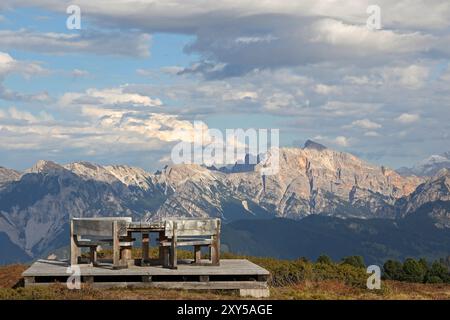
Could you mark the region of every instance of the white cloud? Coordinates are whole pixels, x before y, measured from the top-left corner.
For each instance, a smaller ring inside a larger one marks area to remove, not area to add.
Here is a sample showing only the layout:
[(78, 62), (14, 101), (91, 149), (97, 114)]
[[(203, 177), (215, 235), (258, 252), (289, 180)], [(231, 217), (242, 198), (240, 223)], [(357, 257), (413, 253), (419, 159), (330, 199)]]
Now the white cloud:
[(61, 105), (65, 106), (77, 104), (86, 105), (118, 106), (131, 107), (131, 106), (154, 107), (162, 106), (162, 101), (157, 98), (153, 99), (153, 98), (136, 93), (126, 92), (127, 86), (122, 86), (117, 88), (103, 89), (101, 90), (92, 88), (85, 91), (85, 93), (65, 93), (60, 100)]
[(333, 115), (341, 117), (356, 116), (361, 115), (365, 115), (369, 113), (373, 113), (381, 108), (380, 104), (366, 103), (350, 102), (342, 101), (338, 101), (332, 100), (334, 101), (329, 101), (321, 107), (322, 110), (328, 113), (328, 115)]
[(349, 139), (343, 136), (339, 136), (334, 139), (334, 143), (340, 146), (345, 147), (349, 146), (350, 145), (349, 140)]
[(314, 42), (322, 42), (330, 44), (334, 46), (344, 46), (355, 49), (354, 54), (359, 55), (366, 53), (402, 53), (424, 51), (428, 51), (435, 42), (435, 38), (429, 35), (425, 35), (417, 32), (403, 34), (395, 32), (391, 30), (379, 30), (375, 32), (369, 29), (364, 25), (355, 25), (347, 24), (341, 21), (330, 19), (325, 19), (317, 21), (313, 26), (313, 33), (311, 39)]
[(15, 91), (5, 87), (3, 83), (6, 77), (13, 74), (18, 74), (29, 80), (33, 76), (49, 73), (40, 64), (33, 62), (19, 61), (15, 59), (7, 53), (0, 51), (0, 99), (12, 101), (23, 101), (46, 102), (50, 100), (48, 93), (42, 92), (35, 94), (27, 94)]
[(407, 67), (401, 67), (385, 68), (381, 73), (384, 79), (390, 84), (399, 84), (405, 88), (416, 89), (422, 87), (425, 83), (429, 76), (429, 68), (425, 66), (417, 65), (411, 65)]
[(280, 110), (282, 114), (284, 109), (288, 107), (293, 105), (295, 100), (294, 96), (290, 94), (285, 93), (277, 92), (268, 97), (265, 102), (264, 106), (267, 111), (271, 111), (272, 112)]
[(34, 115), (31, 113), (27, 111), (20, 110), (15, 107), (11, 107), (7, 110), (2, 112), (0, 112), (0, 119), (7, 120), (14, 120), (25, 121), (30, 124), (41, 122), (44, 122), (53, 120), (52, 116), (46, 112), (42, 111), (38, 115)]
[(314, 89), (315, 92), (319, 94), (325, 95), (334, 94), (338, 94), (341, 92), (339, 88), (337, 86), (333, 86), (322, 84), (317, 84)]
[(352, 122), (352, 126), (361, 127), (359, 128), (368, 129), (378, 129), (382, 127), (381, 125), (368, 119), (362, 119), (360, 120), (356, 120)]
[(258, 98), (258, 93), (253, 91), (236, 91), (238, 92), (231, 91), (233, 92), (228, 92), (224, 94), (223, 98), (225, 101), (232, 100), (257, 100)]
[(410, 124), (416, 122), (420, 119), (420, 116), (416, 114), (402, 113), (404, 114), (402, 114), (396, 118), (396, 121), (403, 124)]
[(365, 132), (364, 135), (364, 136), (369, 137), (378, 137), (381, 135), (377, 132), (373, 131), (367, 131), (369, 132)]
[(33, 75), (42, 74), (46, 73), (46, 70), (40, 66), (40, 64), (32, 62), (27, 62), (15, 60), (10, 54), (0, 51), (0, 80), (8, 74), (15, 73), (20, 74), (26, 77), (29, 77)]

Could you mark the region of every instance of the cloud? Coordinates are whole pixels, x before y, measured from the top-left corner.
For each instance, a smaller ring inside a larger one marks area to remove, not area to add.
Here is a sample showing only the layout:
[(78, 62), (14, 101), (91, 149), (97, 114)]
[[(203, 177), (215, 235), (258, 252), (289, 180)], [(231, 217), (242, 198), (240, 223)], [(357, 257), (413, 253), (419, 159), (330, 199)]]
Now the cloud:
[(71, 76), (74, 78), (81, 78), (86, 77), (90, 75), (89, 71), (85, 70), (77, 69), (73, 69), (71, 72)]
[[(381, 7), (383, 30), (371, 31), (366, 26), (368, 1), (355, 2), (351, 0), (335, 1), (322, 0), (286, 1), (270, 0), (266, 1), (246, 0), (241, 1), (227, 0), (215, 2), (189, 0), (159, 1), (134, 0), (132, 5), (127, 0), (110, 0), (106, 6), (103, 0), (81, 0), (76, 3), (87, 13), (85, 19), (100, 30), (122, 30), (114, 33), (106, 32), (71, 34), (57, 34), (35, 33), (24, 30), (3, 32), (0, 43), (22, 49), (54, 53), (70, 51), (141, 56), (148, 56), (149, 34), (160, 32), (191, 35), (195, 39), (185, 47), (185, 53), (197, 53), (201, 59), (180, 73), (202, 73), (209, 79), (236, 76), (258, 69), (290, 67), (328, 62), (343, 65), (379, 66), (385, 64), (386, 59), (408, 61), (429, 56), (449, 57), (444, 30), (449, 27), (450, 5), (446, 0), (402, 0), (398, 1), (380, 0), (376, 3)], [(4, 0), (9, 8), (33, 6), (62, 13), (70, 2), (55, 0), (24, 0), (19, 2)]]
[(7, 53), (0, 51), (0, 80), (4, 79), (6, 75), (14, 73), (24, 75), (22, 76), (28, 77), (39, 74), (43, 74), (47, 72), (40, 64), (33, 62), (27, 62), (15, 60), (12, 56)]
[[(90, 154), (105, 155), (113, 149), (131, 152), (147, 152), (151, 150), (162, 150), (168, 147), (167, 143), (173, 143), (179, 141), (192, 141), (196, 129), (191, 122), (181, 119), (176, 115), (152, 112), (150, 107), (159, 99), (152, 99), (136, 94), (122, 94), (124, 87), (114, 89), (100, 90), (89, 89), (86, 93), (99, 99), (99, 103), (87, 104), (80, 107), (78, 98), (85, 94), (68, 94), (62, 99), (65, 108), (53, 110), (57, 117), (42, 111), (38, 114), (12, 107), (4, 111), (0, 111), (0, 125), (2, 133), (0, 137), (0, 148), (7, 150), (43, 150), (57, 149), (64, 153), (68, 150), (78, 149), (79, 154)], [(138, 105), (145, 108), (136, 109), (132, 107), (111, 109), (110, 105), (118, 103)], [(70, 108), (70, 118), (63, 115)]]
[(103, 89), (100, 90), (95, 88), (87, 89), (85, 93), (66, 93), (61, 97), (60, 102), (61, 106), (76, 105), (89, 105), (113, 107), (155, 107), (162, 106), (162, 101), (157, 98), (154, 99), (148, 96), (130, 92), (127, 92), (127, 86), (122, 86), (117, 88)]
[(396, 118), (396, 121), (403, 124), (410, 124), (416, 122), (420, 119), (420, 116), (416, 114), (402, 113), (404, 114), (402, 114)]
[(20, 110), (15, 107), (10, 107), (9, 109), (0, 113), (0, 121), (1, 119), (5, 120), (22, 121), (28, 124), (32, 124), (34, 123), (52, 121), (53, 117), (49, 114), (48, 113), (43, 111), (41, 112), (37, 115), (33, 115), (32, 113), (25, 111)]
[(343, 46), (349, 49), (355, 48), (354, 55), (359, 55), (371, 52), (372, 54), (401, 53), (428, 51), (434, 42), (434, 36), (426, 35), (417, 32), (411, 33), (400, 33), (389, 30), (385, 30), (373, 31), (369, 29), (364, 25), (357, 25), (347, 24), (341, 21), (330, 19), (323, 19), (313, 24), (311, 41), (314, 43), (316, 42), (330, 44), (338, 48)]
[(429, 76), (429, 68), (425, 66), (417, 65), (412, 65), (405, 67), (398, 67), (388, 68), (384, 69), (381, 73), (382, 77), (389, 83), (398, 84), (406, 88), (415, 89), (422, 87), (425, 83)]
[(369, 137), (378, 137), (381, 135), (377, 132), (373, 131), (367, 131), (369, 132), (365, 132), (364, 135), (364, 136)]
[(338, 94), (341, 92), (339, 88), (335, 86), (331, 86), (323, 84), (318, 84), (317, 86), (316, 84), (315, 91), (316, 93), (324, 95), (328, 95), (332, 93), (337, 94)]
[(149, 48), (151, 40), (151, 36), (145, 33), (127, 32), (85, 31), (74, 34), (42, 32), (36, 32), (24, 29), (18, 30), (0, 30), (0, 50), (20, 50), (44, 53), (49, 54), (65, 54), (84, 53), (119, 56), (148, 57), (150, 56)]
[[(171, 128), (185, 125), (181, 121), (222, 117), (226, 125), (233, 126), (237, 123), (254, 123), (283, 128), (287, 143), (291, 137), (306, 139), (319, 135), (326, 136), (329, 143), (380, 162), (398, 163), (410, 158), (442, 151), (448, 144), (450, 116), (444, 107), (450, 104), (449, 76), (443, 69), (450, 56), (450, 2), (443, 0), (380, 0), (376, 3), (381, 7), (383, 30), (367, 30), (366, 25), (368, 1), (286, 0), (199, 1), (195, 0), (149, 1), (110, 0), (106, 6), (104, 0), (78, 0), (87, 23), (95, 32), (48, 33), (35, 30), (4, 30), (0, 39), (0, 47), (52, 54), (72, 54), (67, 59), (77, 58), (76, 53), (108, 55), (112, 52), (129, 57), (149, 57), (150, 34), (159, 33), (181, 34), (190, 37), (183, 53), (188, 54), (189, 65), (147, 69), (147, 63), (129, 65), (140, 75), (151, 79), (139, 78), (140, 82), (119, 87), (101, 82), (64, 95), (59, 102), (67, 103), (50, 107), (55, 109), (53, 129), (37, 123), (25, 128), (8, 129), (10, 141), (17, 141), (17, 146), (35, 142), (41, 137), (42, 150), (67, 148), (55, 137), (71, 137), (77, 146), (104, 153), (102, 141), (108, 141), (104, 146), (115, 146), (109, 139), (115, 139), (128, 149), (162, 151), (170, 139), (176, 136)], [(36, 7), (61, 14), (70, 2), (65, 0), (2, 0), (0, 8)], [(2, 75), (19, 74), (30, 77), (36, 74), (29, 67), (19, 72), (16, 65), (13, 71), (0, 71)], [(3, 88), (3, 96), (12, 99), (31, 97)], [(158, 126), (165, 121), (175, 121), (172, 127)], [(161, 141), (154, 128), (165, 131)], [(163, 76), (165, 81), (146, 81)], [(22, 62), (40, 67), (39, 62)], [(13, 135), (22, 135), (21, 140), (13, 140)], [(38, 114), (29, 107), (32, 115)], [(419, 150), (413, 156), (411, 150)]]
[(340, 146), (345, 147), (349, 146), (349, 141), (346, 137), (342, 136), (337, 136), (339, 137), (336, 137), (334, 141), (335, 143), (336, 144)]
[(46, 102), (50, 100), (48, 93), (44, 92), (33, 94), (26, 94), (15, 91), (5, 87), (3, 83), (6, 77), (13, 74), (18, 74), (27, 79), (31, 78), (33, 76), (46, 74), (49, 72), (38, 63), (32, 62), (18, 61), (7, 53), (0, 51), (0, 99), (11, 101), (23, 101)]
[(365, 129), (378, 129), (382, 127), (381, 125), (368, 119), (362, 119), (360, 120), (356, 120), (352, 122), (352, 126), (357, 127), (359, 127)]

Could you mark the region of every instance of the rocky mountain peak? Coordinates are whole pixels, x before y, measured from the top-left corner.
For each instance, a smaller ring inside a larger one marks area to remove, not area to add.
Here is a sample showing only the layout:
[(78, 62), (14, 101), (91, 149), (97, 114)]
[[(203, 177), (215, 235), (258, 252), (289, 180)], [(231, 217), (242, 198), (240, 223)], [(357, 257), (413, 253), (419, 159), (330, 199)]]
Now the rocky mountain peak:
[(431, 177), (437, 174), (441, 169), (446, 168), (450, 168), (450, 152), (446, 152), (438, 155), (432, 155), (416, 164), (412, 168), (404, 167), (400, 168), (396, 171), (404, 176), (413, 175), (425, 177)]
[(19, 179), (21, 175), (21, 173), (15, 170), (10, 169), (6, 168), (0, 166), (0, 184), (2, 184), (10, 181), (14, 181)]
[(314, 149), (320, 151), (327, 149), (327, 147), (321, 144), (314, 141), (308, 139), (305, 143), (303, 149)]
[(95, 180), (112, 183), (117, 179), (107, 170), (102, 166), (88, 162), (76, 162), (65, 165), (64, 168), (81, 177), (85, 179), (90, 179)]
[(60, 165), (52, 161), (44, 160), (38, 160), (30, 169), (26, 170), (26, 173), (53, 173), (61, 171), (65, 170), (64, 169), (64, 167), (60, 166)]
[(109, 166), (105, 166), (104, 168), (109, 171), (112, 175), (123, 183), (128, 186), (132, 185), (137, 186), (145, 190), (148, 190), (150, 186), (150, 182), (152, 178), (152, 175), (146, 171), (140, 168), (123, 165), (113, 165)]

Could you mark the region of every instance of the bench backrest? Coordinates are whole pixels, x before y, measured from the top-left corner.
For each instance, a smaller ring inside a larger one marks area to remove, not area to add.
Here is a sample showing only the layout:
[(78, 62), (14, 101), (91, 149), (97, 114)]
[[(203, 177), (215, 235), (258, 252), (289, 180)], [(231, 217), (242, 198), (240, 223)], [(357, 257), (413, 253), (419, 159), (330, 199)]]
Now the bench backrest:
[(132, 221), (132, 217), (106, 217), (104, 218), (74, 218), (71, 220), (74, 235), (88, 236), (111, 237), (113, 236), (113, 222), (117, 220), (118, 230), (119, 236), (127, 236), (127, 225)]
[(220, 233), (220, 219), (175, 219), (173, 220), (165, 220), (165, 235), (170, 238), (173, 234), (173, 228), (175, 222), (176, 224), (176, 236), (209, 236), (216, 235)]

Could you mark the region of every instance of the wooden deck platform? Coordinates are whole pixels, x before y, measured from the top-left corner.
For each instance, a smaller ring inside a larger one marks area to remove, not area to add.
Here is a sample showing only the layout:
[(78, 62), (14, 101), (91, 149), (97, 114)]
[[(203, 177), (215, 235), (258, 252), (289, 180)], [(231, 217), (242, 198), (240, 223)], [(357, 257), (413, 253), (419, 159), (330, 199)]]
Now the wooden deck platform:
[[(105, 288), (118, 287), (150, 287), (173, 289), (202, 290), (238, 290), (241, 296), (262, 297), (269, 297), (267, 282), (270, 273), (263, 268), (247, 260), (233, 259), (224, 259), (220, 261), (220, 266), (206, 266), (190, 265), (191, 260), (181, 260), (176, 270), (164, 268), (160, 266), (139, 266), (131, 265), (128, 269), (114, 270), (107, 264), (97, 267), (85, 264), (79, 265), (81, 283), (89, 284), (93, 287)], [(49, 285), (56, 282), (65, 283), (72, 273), (67, 261), (39, 260), (30, 266), (23, 274), (25, 286), (32, 286)]]

